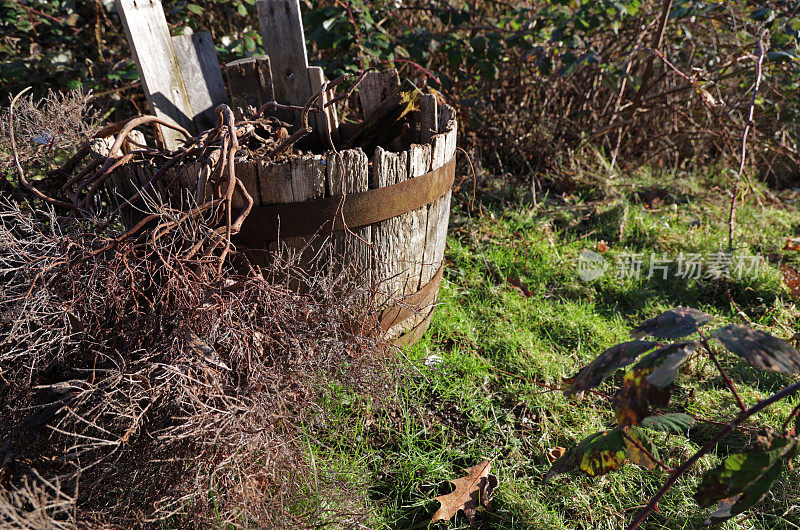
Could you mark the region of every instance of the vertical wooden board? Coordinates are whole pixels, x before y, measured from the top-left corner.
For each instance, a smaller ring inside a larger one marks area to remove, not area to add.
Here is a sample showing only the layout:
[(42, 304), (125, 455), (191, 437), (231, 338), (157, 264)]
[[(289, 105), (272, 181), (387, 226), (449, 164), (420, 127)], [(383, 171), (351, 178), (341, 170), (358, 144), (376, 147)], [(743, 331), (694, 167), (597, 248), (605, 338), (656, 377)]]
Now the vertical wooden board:
[(258, 164), (258, 168), (259, 188), (262, 204), (271, 204), (293, 202), (291, 162), (287, 160), (277, 163), (265, 162)]
[[(405, 250), (405, 255), (400, 257), (408, 268), (409, 274), (408, 295), (420, 289), (423, 272), (424, 255), (428, 217), (428, 205), (402, 215), (408, 228)], [(408, 179), (415, 178), (428, 172), (431, 166), (431, 159), (432, 153), (431, 146), (427, 144), (420, 145), (412, 144), (408, 151)]]
[[(364, 281), (369, 285), (372, 279), (372, 251), (370, 245), (372, 241), (372, 226), (367, 226), (351, 230), (353, 233), (342, 231), (336, 231), (331, 236), (331, 245), (337, 261), (334, 273), (345, 272), (351, 278)], [(369, 187), (368, 158), (360, 149), (328, 153), (326, 165), (327, 195), (331, 197), (341, 197), (343, 190), (345, 194), (367, 191)]]
[(115, 170), (111, 178), (112, 187), (111, 191), (118, 203), (123, 204), (135, 194), (138, 184), (138, 178), (132, 164), (125, 164)]
[[(224, 69), (227, 75), (230, 94), (231, 104), (235, 109), (240, 109), (244, 111), (251, 106), (256, 109), (268, 102), (275, 100), (270, 61), (268, 56), (260, 56), (236, 60), (225, 65)], [(240, 118), (245, 114), (236, 112)]]
[[(408, 283), (408, 272), (400, 262), (398, 256), (405, 255), (408, 226), (404, 217), (400, 216), (374, 224), (372, 228), (373, 241), (373, 267), (377, 292), (377, 301), (379, 309), (403, 297)], [(375, 152), (373, 160), (373, 187), (383, 187), (397, 183), (406, 179), (408, 172), (408, 152), (392, 153), (378, 147)]]
[[(449, 195), (445, 195), (427, 206), (428, 213), (424, 247), (423, 267), (421, 281), (423, 285), (429, 281), (437, 271), (440, 264), (437, 260), (437, 249), (441, 219), (449, 210)], [(431, 170), (440, 167), (446, 162), (446, 137), (442, 134), (437, 134), (431, 139), (432, 153), (432, 159)]]
[[(261, 204), (289, 203), (293, 201), (291, 162), (287, 160), (276, 163), (268, 162), (257, 162), (258, 181)], [(265, 242), (257, 247), (274, 251), (285, 244), (279, 233), (279, 241)], [(258, 265), (264, 266), (269, 264), (269, 252), (259, 252), (253, 261)]]
[[(257, 167), (255, 163), (250, 161), (236, 162), (234, 168), (237, 178), (241, 181), (249, 195), (253, 198), (254, 207), (261, 204)], [(236, 189), (232, 200), (234, 208), (244, 208), (246, 205), (246, 201), (240, 190)]]
[(155, 211), (162, 202), (164, 197), (163, 190), (163, 183), (157, 181), (149, 184), (154, 174), (154, 169), (149, 164), (143, 163), (136, 163), (132, 165), (136, 174), (137, 186), (137, 191), (142, 190), (141, 199), (134, 202), (134, 208), (142, 210), (148, 213)]
[(439, 131), (438, 125), (437, 106), (436, 96), (429, 94), (420, 95), (419, 102), (419, 110), (415, 111), (414, 115), (415, 135), (415, 141), (422, 143), (430, 143), (433, 135)]
[[(304, 105), (311, 95), (307, 55), (300, 11), (299, 0), (257, 0), (256, 5), (263, 43), (270, 58), (275, 98), (281, 104)], [(299, 111), (291, 114), (292, 123), (297, 123), (299, 119)]]
[[(195, 132), (191, 118), (192, 110), (177, 60), (160, 0), (116, 0), (116, 5), (140, 75), (149, 106), (155, 115), (167, 121), (180, 125), (190, 132)], [(172, 149), (179, 146), (182, 135), (174, 130), (164, 127), (159, 127), (166, 147)]]
[[(320, 155), (307, 155), (291, 160), (291, 167), (293, 202), (298, 203), (323, 198), (325, 194), (325, 182), (326, 178), (325, 157)], [(285, 242), (288, 248), (294, 252), (298, 259), (298, 264), (303, 271), (311, 272), (320, 268), (313, 261), (321, 247), (326, 243), (329, 234), (322, 231), (320, 233), (306, 236), (286, 238)]]
[(193, 114), (191, 116), (198, 131), (203, 131), (215, 127), (217, 123), (215, 110), (218, 105), (227, 103), (228, 101), (222, 74), (211, 35), (208, 30), (196, 33), (180, 35), (172, 37), (172, 41)]
[[(126, 164), (116, 169), (111, 179), (113, 185), (111, 192), (119, 205), (123, 205), (127, 204), (129, 200), (138, 191), (138, 176), (132, 164)], [(123, 221), (127, 227), (132, 227), (138, 220), (140, 216), (139, 212), (134, 208), (127, 206), (121, 209)]]
[(292, 159), (291, 163), (292, 183), (292, 189), (293, 197), (295, 202), (301, 202), (316, 199), (323, 198), (325, 193), (325, 181), (326, 177), (325, 164), (325, 158), (320, 155), (306, 155), (298, 158)]
[[(335, 145), (339, 143), (338, 134), (338, 118), (335, 106), (332, 105), (325, 110), (324, 115), (318, 113), (313, 116), (316, 121), (316, 130), (319, 138), (320, 144), (326, 148), (335, 148), (335, 146), (329, 145), (332, 141)], [(309, 73), (310, 85), (312, 95), (317, 93), (322, 87), (325, 82), (325, 76), (322, 68), (317, 66), (312, 66), (308, 68)], [(325, 91), (318, 102), (323, 108), (326, 103), (332, 99), (331, 92)]]
[(374, 109), (387, 97), (400, 88), (400, 82), (399, 75), (396, 69), (391, 69), (380, 72), (371, 72), (367, 73), (359, 85), (359, 98), (362, 108), (365, 117), (369, 116)]
[[(433, 211), (429, 211), (429, 226), (433, 227), (433, 254), (431, 262), (437, 269), (444, 259), (449, 221), (452, 191), (448, 191), (446, 195), (431, 205)], [(441, 116), (440, 129), (444, 138), (442, 164), (446, 163), (454, 157), (457, 149), (457, 121), (452, 107), (444, 105), (442, 111)]]

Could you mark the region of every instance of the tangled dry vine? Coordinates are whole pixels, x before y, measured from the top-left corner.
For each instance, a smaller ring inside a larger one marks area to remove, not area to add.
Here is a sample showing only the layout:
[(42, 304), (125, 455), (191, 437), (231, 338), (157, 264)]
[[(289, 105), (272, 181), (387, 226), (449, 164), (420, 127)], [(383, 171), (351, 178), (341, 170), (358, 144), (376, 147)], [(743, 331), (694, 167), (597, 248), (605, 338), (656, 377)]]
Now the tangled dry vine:
[[(180, 196), (188, 190), (177, 188), (176, 183), (181, 167), (200, 161), (199, 177), (189, 191), (193, 196), (193, 206), (185, 209), (177, 218), (162, 222), (150, 231), (153, 240), (163, 237), (184, 223), (205, 215), (204, 223), (212, 227), (204, 238), (196, 242), (182, 255), (181, 259), (216, 260), (218, 274), (231, 251), (231, 237), (237, 234), (255, 202), (235, 172), (235, 158), (248, 140), (259, 146), (250, 153), (260, 160), (274, 161), (285, 155), (290, 148), (314, 130), (309, 124), (309, 113), (315, 113), (324, 120), (329, 149), (337, 151), (330, 133), (331, 128), (327, 108), (350, 97), (369, 70), (359, 75), (347, 90), (323, 103), (323, 95), (333, 93), (349, 76), (344, 75), (331, 82), (325, 82), (302, 107), (271, 101), (256, 109), (245, 109), (241, 112), (250, 114), (249, 118), (237, 121), (231, 108), (223, 103), (216, 110), (218, 125), (194, 137), (182, 127), (151, 115), (142, 115), (107, 126), (95, 133), (59, 168), (48, 173), (48, 178), (65, 180), (59, 189), (63, 197), (54, 197), (42, 191), (29, 180), (21, 163), (14, 132), (14, 108), (17, 102), (29, 89), (22, 90), (11, 102), (8, 117), (8, 127), (18, 183), (39, 199), (53, 206), (70, 210), (75, 216), (84, 217), (95, 214), (99, 195), (105, 193), (107, 204), (115, 202), (108, 192), (107, 182), (121, 166), (133, 162), (147, 161), (158, 166), (152, 177), (131, 196), (119, 201), (109, 219), (114, 218), (124, 210), (133, 209), (158, 182), (166, 192), (165, 203), (173, 205), (187, 202)], [(136, 127), (157, 125), (179, 131), (186, 139), (183, 146), (174, 150), (159, 149), (139, 143), (132, 135)], [(286, 131), (292, 126), (266, 114), (275, 110), (298, 111), (300, 122), (296, 132), (290, 135)], [(141, 234), (144, 227), (157, 217), (152, 215), (141, 219), (116, 241)], [(94, 141), (113, 138), (113, 142), (102, 158), (93, 152)], [(233, 210), (234, 193), (239, 193), (245, 202), (244, 208)]]

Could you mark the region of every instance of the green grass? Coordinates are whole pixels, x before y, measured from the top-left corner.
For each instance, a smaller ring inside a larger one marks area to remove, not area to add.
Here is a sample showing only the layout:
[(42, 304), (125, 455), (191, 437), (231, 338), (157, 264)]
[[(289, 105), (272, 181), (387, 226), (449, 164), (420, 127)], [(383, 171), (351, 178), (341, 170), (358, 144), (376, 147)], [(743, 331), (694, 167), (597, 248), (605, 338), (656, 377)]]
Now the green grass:
[[(585, 249), (596, 250), (601, 239), (611, 248), (604, 256), (610, 261), (624, 253), (713, 253), (727, 248), (728, 183), (724, 175), (694, 176), (642, 172), (637, 175), (576, 179), (575, 187), (533, 209), (526, 200), (485, 201), (470, 214), (463, 202), (454, 208), (439, 307), (427, 337), (403, 355), (404, 371), (387, 406), (373, 408), (367, 399), (349, 395), (332, 399), (328, 406), (331, 428), (315, 437), (317, 465), (349, 470), (366, 482), (373, 510), (370, 527), (391, 529), (425, 528), (438, 505), (433, 497), (449, 492), (448, 480), (460, 476), (463, 469), (489, 458), (500, 481), (492, 510), (479, 513), (477, 520), (484, 528), (570, 528), (615, 529), (623, 527), (662, 484), (667, 474), (627, 465), (619, 471), (594, 479), (573, 472), (542, 482), (549, 465), (547, 450), (570, 446), (590, 434), (615, 424), (610, 400), (592, 394), (577, 400), (562, 395), (563, 380), (613, 344), (628, 340), (630, 327), (675, 306), (694, 306), (715, 316), (714, 324), (743, 323), (730, 299), (760, 328), (784, 338), (792, 337), (798, 314), (794, 299), (784, 291), (776, 263), (765, 263), (758, 274), (729, 280), (675, 278), (673, 266), (667, 280), (607, 276), (589, 283), (578, 279), (577, 258)], [(797, 233), (800, 215), (788, 202), (775, 205), (752, 189), (737, 213), (736, 255), (768, 255), (773, 261), (797, 259), (781, 250), (787, 236)], [(755, 433), (731, 435), (674, 487), (642, 527), (647, 528), (701, 528), (711, 510), (700, 510), (691, 498), (701, 474), (727, 454), (751, 444)], [(736, 404), (710, 362), (697, 358), (679, 378), (670, 409), (722, 422), (736, 415)], [(800, 473), (789, 471), (755, 510), (728, 523), (725, 528), (797, 528), (800, 523)], [(752, 405), (796, 378), (755, 371), (736, 358), (723, 354), (723, 364), (737, 382), (743, 399)], [(687, 437), (654, 434), (663, 461), (675, 467), (715, 434), (717, 425), (700, 421)], [(781, 403), (756, 417), (750, 427), (779, 426), (795, 403)], [(648, 207), (640, 201), (642, 192), (655, 187), (664, 197)], [(439, 523), (433, 528), (463, 528), (469, 524), (460, 513), (452, 523)], [(509, 285), (508, 277), (518, 278), (530, 292), (529, 298)], [(620, 383), (619, 373), (599, 389), (611, 393)]]

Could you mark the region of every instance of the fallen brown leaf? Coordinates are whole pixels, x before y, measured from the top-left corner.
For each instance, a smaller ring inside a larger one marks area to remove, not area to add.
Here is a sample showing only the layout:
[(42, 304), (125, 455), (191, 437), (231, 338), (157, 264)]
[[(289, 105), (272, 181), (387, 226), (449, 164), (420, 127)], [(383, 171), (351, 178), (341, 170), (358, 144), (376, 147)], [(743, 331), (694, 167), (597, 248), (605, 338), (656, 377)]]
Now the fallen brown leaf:
[(781, 265), (780, 269), (783, 280), (786, 285), (790, 290), (792, 294), (795, 298), (800, 298), (800, 273), (793, 268), (787, 265)]
[(783, 249), (784, 250), (800, 251), (800, 238), (788, 237), (784, 246)]
[(559, 446), (552, 448), (548, 449), (547, 453), (547, 457), (550, 462), (554, 462), (560, 458), (565, 454), (566, 450), (564, 447)]
[(508, 277), (507, 282), (513, 287), (523, 294), (524, 296), (529, 297), (533, 294), (532, 293), (525, 284), (522, 283), (518, 277)]
[(488, 507), (493, 492), (499, 483), (495, 475), (490, 474), (492, 464), (488, 461), (484, 461), (465, 470), (468, 475), (449, 481), (455, 486), (455, 490), (450, 494), (439, 496), (435, 498), (441, 505), (432, 518), (432, 522), (452, 519), (461, 509), (470, 521), (474, 520), (477, 506), (482, 503), (484, 507)]

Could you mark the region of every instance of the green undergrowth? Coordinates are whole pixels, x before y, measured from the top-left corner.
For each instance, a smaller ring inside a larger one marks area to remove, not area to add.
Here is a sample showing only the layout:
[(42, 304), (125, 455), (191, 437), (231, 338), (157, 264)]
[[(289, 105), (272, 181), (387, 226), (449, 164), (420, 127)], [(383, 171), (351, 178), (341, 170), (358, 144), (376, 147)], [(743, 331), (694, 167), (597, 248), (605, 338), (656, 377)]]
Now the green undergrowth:
[[(370, 528), (425, 528), (438, 505), (433, 497), (450, 492), (448, 480), (461, 476), (462, 470), (488, 458), (501, 483), (491, 510), (479, 511), (475, 524), (485, 528), (571, 528), (616, 529), (624, 526), (665, 481), (666, 473), (627, 465), (619, 471), (595, 479), (573, 473), (542, 482), (553, 453), (615, 423), (606, 395), (589, 394), (579, 399), (563, 396), (564, 380), (611, 345), (628, 340), (630, 327), (675, 306), (691, 306), (715, 316), (714, 324), (747, 323), (786, 339), (792, 338), (798, 314), (795, 300), (782, 285), (779, 264), (796, 262), (800, 253), (782, 250), (788, 237), (798, 232), (800, 220), (791, 192), (772, 192), (745, 184), (745, 201), (738, 207), (733, 257), (740, 259), (760, 258), (757, 268), (729, 278), (688, 278), (676, 276), (678, 255), (699, 254), (701, 260), (727, 249), (730, 178), (723, 174), (699, 175), (645, 173), (578, 178), (571, 189), (539, 198), (537, 208), (525, 197), (496, 200), (484, 196), (473, 203), (457, 202), (453, 212), (439, 307), (426, 338), (403, 354), (405, 368), (388, 406), (373, 407), (365, 396), (336, 395), (326, 404), (331, 428), (313, 437), (317, 463), (349, 471), (366, 482), (372, 509)], [(686, 437), (655, 433), (665, 464), (675, 467), (717, 432), (719, 422), (735, 417), (737, 406), (713, 367), (698, 359), (687, 364), (667, 410), (687, 412), (699, 420)], [(731, 435), (670, 491), (643, 528), (702, 528), (710, 510), (699, 510), (692, 498), (701, 473), (726, 455), (752, 443), (761, 425), (779, 427), (795, 403), (785, 401), (758, 415), (745, 434)], [(728, 522), (725, 528), (797, 528), (800, 523), (800, 472), (790, 471), (755, 510)], [(742, 399), (752, 404), (795, 380), (791, 377), (755, 371), (739, 360), (723, 354), (723, 365), (737, 382)], [(578, 275), (579, 256), (587, 249), (598, 253), (610, 266), (603, 277), (585, 282)], [(643, 254), (642, 277), (618, 275), (617, 261), (636, 253)], [(651, 253), (672, 261), (663, 280), (661, 268), (648, 279)], [(430, 525), (434, 528), (464, 528), (469, 522), (460, 513), (453, 522)], [(621, 381), (619, 373), (598, 390), (612, 394)]]

